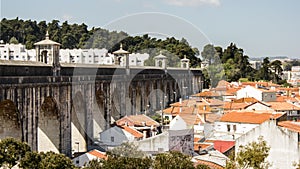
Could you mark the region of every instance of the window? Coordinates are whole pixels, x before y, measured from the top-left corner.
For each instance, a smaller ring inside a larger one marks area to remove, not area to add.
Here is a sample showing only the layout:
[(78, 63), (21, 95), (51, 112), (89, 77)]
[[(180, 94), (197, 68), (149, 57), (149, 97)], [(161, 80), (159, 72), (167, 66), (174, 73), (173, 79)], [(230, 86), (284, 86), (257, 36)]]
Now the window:
[(114, 137), (112, 135), (111, 140), (111, 142), (114, 142)]
[(228, 123), (227, 128), (228, 133), (230, 130), (230, 125)]
[(233, 130), (236, 131), (237, 127), (236, 129), (236, 125), (233, 125)]

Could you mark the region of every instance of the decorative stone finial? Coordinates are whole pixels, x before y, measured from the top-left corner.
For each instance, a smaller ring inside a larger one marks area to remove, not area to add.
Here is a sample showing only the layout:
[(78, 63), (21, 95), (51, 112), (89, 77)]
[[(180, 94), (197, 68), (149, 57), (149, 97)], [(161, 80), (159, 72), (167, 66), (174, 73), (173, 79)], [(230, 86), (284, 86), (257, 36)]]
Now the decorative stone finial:
[(121, 42), (120, 44), (120, 49), (124, 48), (123, 47), (123, 44)]
[(49, 34), (47, 30), (46, 33), (46, 39), (49, 39)]

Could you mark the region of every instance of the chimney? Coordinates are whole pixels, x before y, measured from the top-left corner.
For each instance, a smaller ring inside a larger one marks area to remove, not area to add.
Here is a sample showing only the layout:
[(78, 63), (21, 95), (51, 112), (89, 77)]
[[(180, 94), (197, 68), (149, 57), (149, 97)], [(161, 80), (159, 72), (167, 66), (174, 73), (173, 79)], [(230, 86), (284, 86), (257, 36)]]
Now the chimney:
[(182, 98), (179, 99), (180, 104), (182, 104)]
[(258, 84), (256, 82), (255, 87), (256, 88), (258, 88)]
[(143, 138), (144, 140), (147, 136), (147, 131), (145, 129), (143, 132)]

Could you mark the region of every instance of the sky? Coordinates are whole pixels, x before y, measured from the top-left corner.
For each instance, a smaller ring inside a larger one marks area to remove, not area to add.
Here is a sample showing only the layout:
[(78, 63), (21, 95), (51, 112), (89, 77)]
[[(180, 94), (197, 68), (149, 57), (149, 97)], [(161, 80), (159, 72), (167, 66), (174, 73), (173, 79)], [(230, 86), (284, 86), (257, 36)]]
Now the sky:
[(284, 56), (300, 58), (300, 0), (205, 0), (92, 0), (88, 1), (76, 0), (53, 0), (49, 1), (33, 0), (1, 0), (1, 18), (13, 19), (17, 17), (24, 20), (29, 19), (39, 21), (45, 20), (49, 22), (55, 19), (60, 20), (60, 23), (67, 21), (70, 23), (84, 23), (88, 25), (89, 29), (93, 27), (102, 27), (112, 30), (123, 31), (133, 35), (139, 35), (146, 33), (163, 37), (174, 36), (179, 39), (183, 37), (188, 40), (191, 46), (196, 47), (201, 51), (204, 45), (209, 43), (225, 48), (232, 42), (236, 44), (238, 48), (243, 48), (245, 53), (251, 57)]

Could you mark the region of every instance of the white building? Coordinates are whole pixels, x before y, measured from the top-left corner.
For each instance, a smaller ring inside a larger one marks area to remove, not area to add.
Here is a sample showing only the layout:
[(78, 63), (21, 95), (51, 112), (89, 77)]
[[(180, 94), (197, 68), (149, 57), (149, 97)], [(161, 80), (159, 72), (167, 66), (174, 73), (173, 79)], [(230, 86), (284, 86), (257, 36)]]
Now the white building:
[(270, 119), (271, 118), (277, 119), (283, 116), (285, 114), (279, 113), (271, 113), (267, 111), (235, 111), (224, 114), (223, 116), (222, 116), (219, 122), (215, 122), (214, 127), (215, 132), (214, 136), (217, 138), (220, 138), (224, 140), (234, 140), (240, 137), (250, 131), (256, 127), (257, 127), (262, 123)]
[[(112, 53), (108, 53), (108, 49), (98, 49), (96, 48), (92, 49), (59, 49), (59, 63), (69, 63), (90, 64), (111, 65), (115, 64), (114, 56)], [(37, 54), (36, 49), (26, 49), (24, 44), (0, 44), (0, 60), (7, 60), (30, 61), (36, 61), (36, 56)], [(145, 53), (130, 53), (129, 56), (129, 66), (144, 66), (144, 61), (149, 58), (149, 54)], [(124, 58), (121, 58), (120, 63), (121, 66), (125, 66)]]
[(35, 61), (35, 59), (36, 53), (34, 49), (29, 50), (25, 49), (25, 45), (19, 44), (0, 44), (0, 59), (5, 60), (10, 60), (27, 61)]
[(127, 126), (114, 126), (100, 133), (100, 143), (103, 148), (107, 149), (118, 146), (125, 142), (130, 142), (139, 140), (143, 138), (144, 137), (143, 133), (142, 133), (131, 127)]
[(298, 164), (300, 157), (299, 138), (299, 134), (300, 130), (299, 129), (300, 123), (296, 124), (292, 128), (291, 124), (286, 125), (290, 127), (287, 127), (282, 124), (283, 127), (279, 127), (282, 122), (279, 122), (277, 127), (275, 120), (268, 120), (253, 129), (237, 139), (235, 146), (235, 151), (237, 154), (239, 146), (244, 145), (257, 140), (259, 136), (263, 136), (263, 140), (265, 140), (270, 148), (269, 156), (267, 157), (267, 161), (272, 164), (271, 169), (277, 169), (294, 168), (293, 163), (297, 162)]
[(72, 159), (74, 165), (78, 167), (82, 167), (86, 165), (89, 162), (93, 160), (103, 160), (107, 159), (107, 157), (105, 153), (95, 149), (95, 150), (90, 151), (86, 153)]
[(260, 86), (254, 87), (250, 86), (246, 86), (246, 87), (241, 89), (237, 91), (237, 99), (244, 98), (252, 97), (260, 101), (265, 101), (267, 102), (272, 101), (276, 101), (276, 91), (274, 90), (269, 90), (266, 88), (258, 87)]

